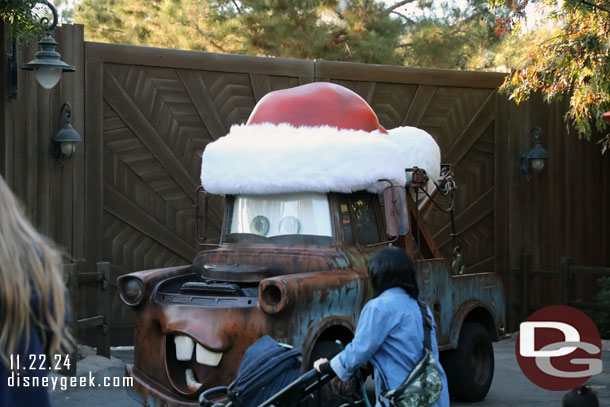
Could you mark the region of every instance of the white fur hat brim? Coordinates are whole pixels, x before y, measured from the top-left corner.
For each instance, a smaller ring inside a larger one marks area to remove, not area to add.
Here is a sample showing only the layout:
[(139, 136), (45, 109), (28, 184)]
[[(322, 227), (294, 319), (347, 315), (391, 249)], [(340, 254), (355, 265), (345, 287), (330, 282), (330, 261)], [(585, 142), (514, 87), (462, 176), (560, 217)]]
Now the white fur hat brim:
[[(440, 151), (431, 136), (422, 130), (406, 127), (390, 130), (388, 136), (378, 132), (339, 129), (331, 127), (294, 127), (288, 124), (274, 124), (264, 123), (253, 125), (234, 125), (228, 135), (208, 144), (203, 154), (201, 180), (205, 190), (213, 194), (271, 194), (301, 192), (337, 192), (348, 193), (360, 190), (379, 192), (389, 185), (378, 181), (385, 178), (395, 185), (405, 185), (405, 168), (416, 166), (426, 169), (434, 180), (440, 171)], [(414, 144), (401, 147), (401, 143)]]

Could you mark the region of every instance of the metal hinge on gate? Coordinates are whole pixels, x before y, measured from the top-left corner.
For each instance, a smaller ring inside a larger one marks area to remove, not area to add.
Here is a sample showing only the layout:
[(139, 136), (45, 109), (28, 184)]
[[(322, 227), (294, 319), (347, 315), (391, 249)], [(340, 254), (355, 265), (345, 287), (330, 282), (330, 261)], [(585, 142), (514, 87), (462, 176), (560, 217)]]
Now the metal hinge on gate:
[(109, 269), (102, 269), (104, 270), (99, 270), (95, 272), (89, 273), (82, 273), (78, 274), (78, 281), (79, 285), (91, 286), (95, 286), (101, 283), (102, 289), (107, 291), (109, 284)]

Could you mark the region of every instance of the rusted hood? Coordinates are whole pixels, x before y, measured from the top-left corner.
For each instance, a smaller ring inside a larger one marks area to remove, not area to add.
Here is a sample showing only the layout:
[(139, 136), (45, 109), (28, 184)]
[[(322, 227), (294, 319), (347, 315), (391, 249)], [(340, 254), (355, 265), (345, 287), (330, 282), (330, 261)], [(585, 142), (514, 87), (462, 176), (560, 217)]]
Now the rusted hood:
[(245, 281), (254, 282), (269, 277), (287, 274), (338, 269), (350, 269), (366, 263), (364, 259), (360, 259), (361, 255), (330, 247), (303, 248), (266, 246), (230, 246), (201, 252), (197, 255), (193, 263), (193, 269), (213, 279), (230, 281), (232, 275), (238, 281)]

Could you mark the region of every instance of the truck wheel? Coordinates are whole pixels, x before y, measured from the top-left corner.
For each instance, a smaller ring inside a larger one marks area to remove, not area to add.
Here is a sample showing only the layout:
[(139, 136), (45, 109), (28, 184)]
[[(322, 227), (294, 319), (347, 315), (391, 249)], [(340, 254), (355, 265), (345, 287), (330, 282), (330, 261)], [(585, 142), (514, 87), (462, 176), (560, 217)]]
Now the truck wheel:
[(488, 392), (493, 378), (494, 368), (494, 355), (491, 340), (487, 331), (481, 324), (469, 322), (464, 324), (460, 333), (457, 349), (452, 350), (441, 353), (441, 361), (448, 377), (448, 384), (450, 396), (460, 401), (477, 402), (483, 400)]
[[(315, 361), (321, 358), (327, 358), (330, 362), (330, 359), (340, 352), (340, 348), (338, 344), (333, 341), (322, 340), (317, 342), (312, 350), (309, 360), (309, 364), (308, 369), (312, 369)], [(314, 395), (314, 399), (307, 403), (307, 407), (325, 407), (331, 395), (330, 384), (326, 384), (319, 389)]]

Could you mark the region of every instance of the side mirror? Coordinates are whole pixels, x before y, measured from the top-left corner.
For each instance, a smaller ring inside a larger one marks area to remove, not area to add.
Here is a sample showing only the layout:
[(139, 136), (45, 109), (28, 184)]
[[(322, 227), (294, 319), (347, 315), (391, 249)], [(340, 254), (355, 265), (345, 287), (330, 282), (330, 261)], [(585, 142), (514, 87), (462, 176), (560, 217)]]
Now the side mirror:
[(196, 238), (197, 243), (201, 245), (206, 243), (207, 222), (208, 214), (207, 212), (208, 208), (208, 200), (209, 194), (204, 190), (203, 186), (199, 186), (196, 191)]
[(409, 222), (406, 195), (406, 188), (399, 186), (391, 186), (384, 189), (384, 203), (386, 226), (386, 232), (388, 236), (393, 237), (406, 235), (409, 231)]
[(196, 191), (196, 228), (195, 233), (196, 242), (201, 246), (213, 246), (217, 247), (220, 239), (224, 211), (225, 199), (219, 195), (212, 195), (205, 191), (203, 186), (199, 186)]

